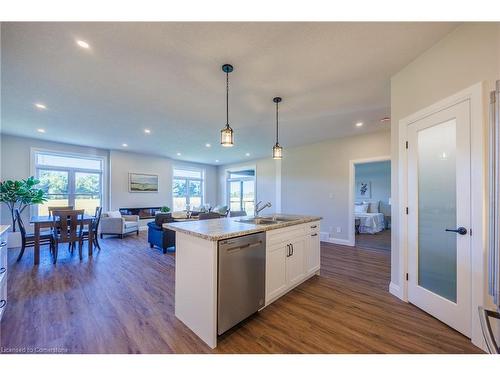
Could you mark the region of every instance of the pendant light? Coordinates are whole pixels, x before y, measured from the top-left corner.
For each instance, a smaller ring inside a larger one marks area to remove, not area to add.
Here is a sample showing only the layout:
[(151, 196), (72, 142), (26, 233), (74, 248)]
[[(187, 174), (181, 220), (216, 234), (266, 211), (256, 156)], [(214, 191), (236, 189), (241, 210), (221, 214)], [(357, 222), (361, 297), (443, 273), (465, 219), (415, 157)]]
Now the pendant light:
[(234, 146), (234, 140), (233, 129), (229, 125), (228, 115), (229, 111), (228, 107), (229, 85), (229, 81), (228, 76), (233, 70), (233, 66), (229, 64), (223, 64), (222, 69), (226, 74), (226, 125), (221, 131), (221, 145), (224, 147), (230, 147)]
[(278, 137), (279, 133), (278, 114), (278, 106), (282, 99), (281, 97), (276, 97), (272, 99), (275, 104), (276, 102), (276, 143), (273, 147), (273, 159), (282, 159), (282, 155), (283, 149), (279, 144)]

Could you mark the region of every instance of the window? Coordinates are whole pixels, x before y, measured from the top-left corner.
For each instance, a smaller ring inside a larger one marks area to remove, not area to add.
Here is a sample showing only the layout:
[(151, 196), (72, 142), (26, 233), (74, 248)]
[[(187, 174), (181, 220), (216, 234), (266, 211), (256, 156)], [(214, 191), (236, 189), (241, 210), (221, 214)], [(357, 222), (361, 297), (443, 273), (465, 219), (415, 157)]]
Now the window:
[(227, 177), (228, 205), (231, 211), (246, 211), (247, 215), (253, 215), (255, 207), (255, 169), (245, 169), (247, 170), (233, 171), (228, 172)]
[(45, 191), (48, 196), (48, 201), (41, 205), (37, 205), (38, 211), (38, 215), (48, 215), (48, 207), (53, 206), (72, 206), (76, 209), (84, 209), (85, 213), (93, 215), (95, 212), (95, 208), (102, 205), (102, 191), (103, 159), (46, 152), (35, 152), (35, 171), (37, 177), (40, 181), (39, 187)]
[(172, 193), (173, 197), (173, 211), (182, 211), (187, 209), (191, 209), (202, 206), (204, 201), (203, 196), (204, 189), (203, 180), (203, 170), (189, 169), (179, 169), (175, 168), (173, 175)]

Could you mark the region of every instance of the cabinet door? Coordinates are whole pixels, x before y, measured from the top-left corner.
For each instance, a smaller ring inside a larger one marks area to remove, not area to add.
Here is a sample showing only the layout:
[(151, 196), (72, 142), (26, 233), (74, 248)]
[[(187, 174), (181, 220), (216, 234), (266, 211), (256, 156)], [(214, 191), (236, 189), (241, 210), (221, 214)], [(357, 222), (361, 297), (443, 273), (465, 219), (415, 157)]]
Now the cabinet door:
[(319, 233), (314, 232), (307, 235), (306, 240), (306, 252), (305, 256), (306, 272), (307, 275), (314, 273), (320, 269), (320, 238)]
[(284, 243), (280, 245), (277, 245), (268, 250), (266, 256), (266, 305), (286, 291), (287, 287), (286, 267), (287, 253), (287, 247)]
[(289, 287), (302, 281), (305, 277), (305, 272), (304, 261), (306, 242), (305, 238), (299, 238), (291, 241), (292, 249), (293, 250), (290, 256), (286, 258), (286, 263), (287, 285)]

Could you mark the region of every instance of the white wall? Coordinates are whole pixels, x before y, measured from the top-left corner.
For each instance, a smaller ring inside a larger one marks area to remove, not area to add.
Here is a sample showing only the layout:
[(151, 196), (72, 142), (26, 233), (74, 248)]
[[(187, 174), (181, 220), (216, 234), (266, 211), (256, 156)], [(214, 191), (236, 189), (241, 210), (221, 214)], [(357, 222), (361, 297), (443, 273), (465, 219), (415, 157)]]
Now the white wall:
[(276, 189), (279, 185), (276, 183), (279, 178), (280, 164), (282, 162), (275, 160), (271, 158), (255, 160), (246, 163), (230, 164), (217, 167), (218, 181), (218, 185), (217, 204), (227, 204), (227, 199), (226, 192), (227, 188), (226, 179), (228, 170), (243, 169), (247, 167), (254, 168), (256, 169), (256, 201), (271, 202), (273, 206), (272, 208), (268, 208), (262, 213), (269, 212), (280, 212), (281, 201), (279, 197), (280, 191)]
[[(172, 178), (174, 166), (196, 167), (204, 170), (205, 174), (205, 202), (210, 203), (215, 202), (217, 198), (217, 167), (203, 164), (181, 162), (167, 158), (143, 154), (129, 152), (117, 151), (112, 150), (110, 153), (110, 189), (111, 193), (110, 208), (115, 210), (124, 207), (146, 207), (167, 206), (172, 207)], [(151, 174), (155, 174), (159, 176), (159, 193), (130, 193), (128, 189), (128, 172)]]
[[(391, 196), (391, 165), (390, 161), (385, 161), (381, 162), (377, 162), (358, 164), (355, 165), (355, 183), (354, 187), (356, 191), (357, 182), (370, 182), (371, 186), (371, 198), (366, 199), (370, 201), (380, 201), (386, 204)], [(361, 200), (355, 195), (355, 201)]]
[[(500, 78), (500, 28), (499, 23), (468, 23), (460, 26), (394, 76), (391, 80), (391, 148), (392, 170), (392, 227), (391, 282), (399, 288), (400, 263), (398, 246), (399, 238), (399, 224), (396, 219), (401, 209), (398, 200), (398, 158), (399, 138), (398, 127), (401, 119), (476, 83), (484, 81), (485, 85), (485, 99), (488, 91), (493, 88), (495, 80)], [(487, 114), (485, 107), (485, 133)], [(483, 100), (486, 106), (489, 100)]]
[[(217, 166), (180, 162), (167, 158), (120, 151), (111, 151), (29, 138), (0, 134), (1, 140), (1, 179), (23, 179), (31, 175), (31, 148), (37, 148), (65, 152), (104, 157), (106, 158), (104, 189), (105, 198), (103, 204), (104, 208), (117, 209), (121, 207), (160, 206), (167, 205), (172, 208), (172, 174), (173, 166), (188, 166), (202, 168), (205, 172), (205, 201), (211, 203), (217, 201)], [(150, 173), (159, 175), (159, 193), (128, 193), (128, 172)], [(6, 224), (10, 223), (10, 216), (8, 211), (2, 208), (1, 224)], [(29, 213), (25, 212), (25, 220), (29, 219)]]
[[(350, 160), (386, 156), (390, 154), (390, 132), (383, 131), (369, 134), (341, 138), (295, 148), (285, 149), (282, 165), (282, 204), (283, 212), (290, 213), (318, 215), (324, 218), (321, 223), (321, 232), (326, 234), (332, 239), (341, 243), (348, 242), (349, 212), (349, 176)], [(336, 232), (339, 227), (341, 232)]]
[[(78, 146), (43, 140), (0, 134), (1, 140), (1, 180), (16, 179), (23, 179), (32, 175), (31, 164), (31, 149), (36, 148), (43, 149), (94, 156), (104, 157), (108, 161), (109, 153), (107, 150)], [(10, 224), (10, 213), (2, 206), (1, 224)], [(25, 210), (23, 220), (26, 222), (29, 218), (29, 211)], [(108, 189), (108, 184), (106, 180), (104, 182), (105, 196)], [(109, 166), (105, 165), (105, 172)]]

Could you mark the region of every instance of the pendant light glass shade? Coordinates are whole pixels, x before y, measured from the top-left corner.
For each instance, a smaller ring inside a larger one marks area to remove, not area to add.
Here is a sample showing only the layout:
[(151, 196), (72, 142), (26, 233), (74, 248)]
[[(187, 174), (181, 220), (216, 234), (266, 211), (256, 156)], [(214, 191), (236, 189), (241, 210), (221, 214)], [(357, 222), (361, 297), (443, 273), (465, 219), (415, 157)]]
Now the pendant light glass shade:
[(282, 159), (282, 153), (283, 149), (277, 142), (273, 147), (273, 159)]
[(220, 142), (223, 147), (231, 147), (234, 145), (234, 141), (233, 130), (227, 123), (226, 127), (221, 130), (221, 142)]
[(278, 104), (282, 101), (282, 97), (276, 97), (272, 99), (275, 104), (276, 102), (276, 143), (273, 147), (273, 159), (282, 159), (283, 153), (283, 149), (279, 144), (278, 138), (279, 134), (278, 119)]
[(223, 64), (222, 69), (226, 74), (226, 125), (221, 131), (221, 145), (224, 147), (232, 147), (234, 144), (234, 134), (233, 129), (229, 126), (229, 122), (228, 118), (229, 110), (228, 100), (229, 94), (229, 82), (228, 77), (229, 73), (233, 71), (233, 66), (229, 64)]

